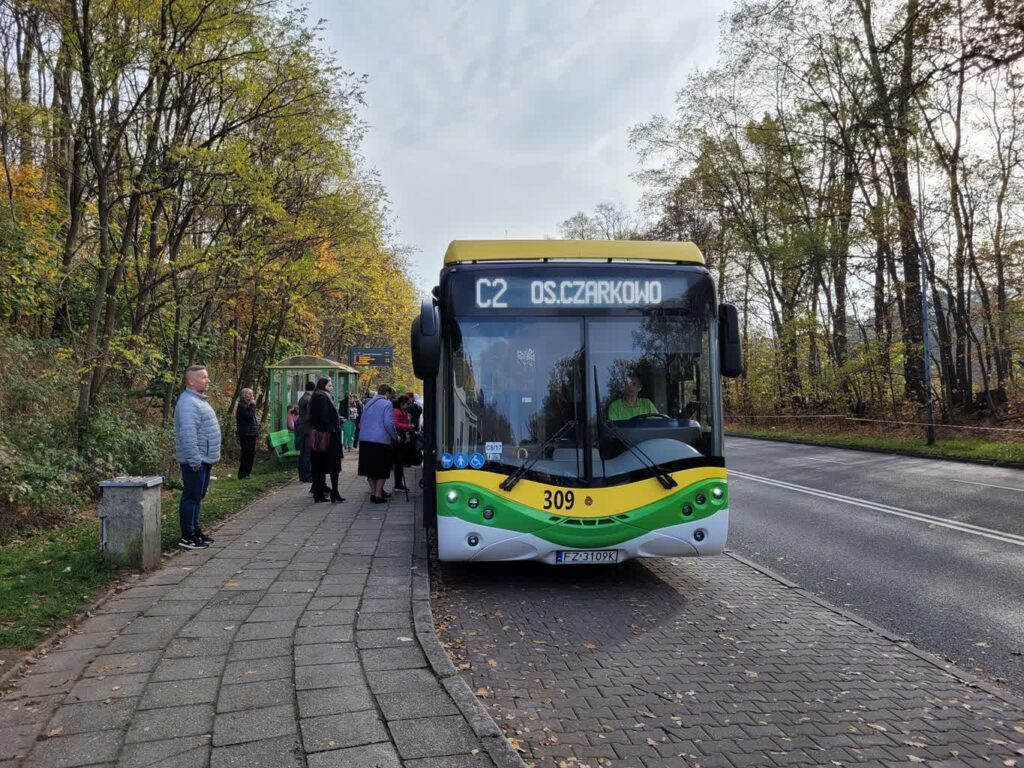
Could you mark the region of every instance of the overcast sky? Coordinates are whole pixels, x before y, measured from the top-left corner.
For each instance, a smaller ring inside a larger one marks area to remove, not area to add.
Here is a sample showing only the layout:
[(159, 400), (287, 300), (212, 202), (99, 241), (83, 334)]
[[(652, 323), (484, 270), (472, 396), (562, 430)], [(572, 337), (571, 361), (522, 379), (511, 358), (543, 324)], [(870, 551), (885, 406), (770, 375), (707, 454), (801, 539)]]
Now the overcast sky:
[(557, 235), (557, 223), (604, 200), (635, 207), (640, 191), (628, 177), (638, 166), (628, 144), (628, 127), (655, 114), (669, 114), (688, 70), (715, 62), (718, 17), (733, 0), (624, 0), (620, 2), (516, 0), (432, 0), (428, 2), (347, 0), (313, 0), (310, 17), (324, 19), (326, 42), (336, 50), (341, 66), (369, 76), (363, 116), (370, 128), (362, 149), (370, 165), (378, 169), (388, 193), (400, 242), (416, 249), (413, 259), (414, 274), (425, 288), (435, 284), (445, 248), (451, 239), (534, 238)]

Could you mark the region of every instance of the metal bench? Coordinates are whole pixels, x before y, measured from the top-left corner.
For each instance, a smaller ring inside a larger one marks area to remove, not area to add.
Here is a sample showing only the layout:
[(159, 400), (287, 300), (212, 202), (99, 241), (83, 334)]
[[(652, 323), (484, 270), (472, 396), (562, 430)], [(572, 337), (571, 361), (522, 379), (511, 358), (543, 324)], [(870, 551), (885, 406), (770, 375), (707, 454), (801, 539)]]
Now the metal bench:
[(275, 453), (279, 461), (296, 458), (300, 457), (300, 451), (294, 447), (294, 433), (286, 429), (270, 433), (268, 437), (268, 441), (271, 448)]

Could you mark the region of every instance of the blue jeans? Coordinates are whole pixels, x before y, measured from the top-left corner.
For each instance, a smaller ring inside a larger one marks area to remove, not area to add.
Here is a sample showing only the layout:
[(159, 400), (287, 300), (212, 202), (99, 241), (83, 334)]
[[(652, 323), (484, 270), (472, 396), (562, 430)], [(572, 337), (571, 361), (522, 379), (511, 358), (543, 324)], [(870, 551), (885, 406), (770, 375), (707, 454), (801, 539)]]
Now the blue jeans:
[(189, 464), (180, 464), (183, 488), (179, 506), (179, 519), (182, 537), (188, 539), (193, 537), (200, 529), (200, 511), (201, 501), (205, 497), (209, 483), (212, 465), (203, 462), (199, 470), (193, 470)]

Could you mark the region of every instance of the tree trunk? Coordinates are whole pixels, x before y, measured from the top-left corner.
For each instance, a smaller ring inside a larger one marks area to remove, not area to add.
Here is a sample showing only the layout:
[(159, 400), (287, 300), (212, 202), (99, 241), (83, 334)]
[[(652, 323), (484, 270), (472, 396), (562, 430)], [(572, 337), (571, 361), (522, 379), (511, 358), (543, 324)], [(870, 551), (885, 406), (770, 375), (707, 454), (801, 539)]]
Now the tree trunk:
[(915, 33), (919, 20), (919, 0), (906, 0), (906, 23), (902, 30), (902, 56), (899, 62), (899, 82), (891, 92), (885, 82), (886, 66), (881, 60), (882, 52), (874, 35), (872, 0), (857, 0), (866, 39), (869, 74), (875, 91), (876, 107), (883, 123), (883, 134), (890, 164), (894, 197), (897, 209), (901, 264), (903, 271), (902, 293), (904, 298), (902, 332), (904, 347), (904, 396), (924, 404), (928, 395), (923, 372), (923, 328), (922, 324), (920, 250), (915, 231), (916, 219), (908, 172), (909, 139), (911, 135), (910, 105), (914, 95), (914, 73)]

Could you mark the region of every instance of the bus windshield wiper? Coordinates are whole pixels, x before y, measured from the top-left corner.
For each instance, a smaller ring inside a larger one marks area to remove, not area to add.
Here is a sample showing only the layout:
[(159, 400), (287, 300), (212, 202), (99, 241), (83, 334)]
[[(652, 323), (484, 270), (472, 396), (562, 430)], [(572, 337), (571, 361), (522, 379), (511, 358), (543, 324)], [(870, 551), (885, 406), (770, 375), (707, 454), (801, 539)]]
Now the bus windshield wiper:
[(504, 480), (499, 486), (502, 490), (508, 491), (512, 490), (519, 481), (536, 463), (543, 454), (544, 449), (564, 434), (578, 423), (574, 420), (569, 420), (559, 429), (545, 440), (539, 447), (534, 457), (522, 465), (511, 475)]
[(606, 420), (602, 425), (611, 431), (613, 435), (623, 443), (630, 451), (646, 468), (650, 469), (652, 473), (659, 481), (665, 489), (675, 488), (678, 484), (672, 476), (633, 442), (610, 420)]

